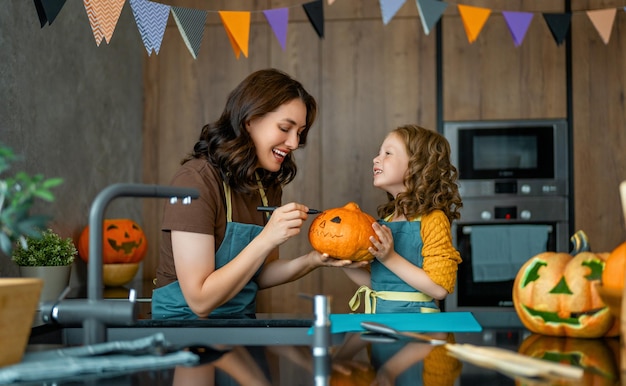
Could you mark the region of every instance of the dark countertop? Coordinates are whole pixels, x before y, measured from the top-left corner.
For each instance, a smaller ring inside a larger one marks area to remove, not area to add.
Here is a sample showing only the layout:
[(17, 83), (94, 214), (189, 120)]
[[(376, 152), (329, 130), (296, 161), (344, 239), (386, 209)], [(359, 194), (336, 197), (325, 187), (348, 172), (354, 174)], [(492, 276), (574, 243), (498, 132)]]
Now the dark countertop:
[[(311, 353), (309, 329), (313, 319), (312, 315), (286, 315), (260, 314), (252, 318), (214, 318), (198, 321), (161, 321), (141, 320), (135, 326), (108, 328), (108, 340), (136, 338), (137, 333), (166, 332), (168, 341), (185, 347), (196, 343), (216, 343), (206, 345), (201, 364), (191, 367), (179, 367), (92, 376), (55, 381), (55, 385), (146, 385), (189, 385), (192, 380), (198, 384), (233, 385), (317, 385), (314, 376), (315, 368)], [(375, 343), (363, 340), (360, 333), (333, 334), (331, 351), (332, 355), (333, 381), (341, 377), (340, 370), (353, 380), (377, 376), (395, 377), (392, 385), (516, 385), (515, 380), (500, 373), (457, 360), (449, 356), (443, 346), (435, 347), (423, 343), (400, 341), (389, 343)], [(578, 339), (545, 337), (532, 334), (522, 327), (484, 328), (482, 332), (446, 334), (450, 342), (500, 347), (534, 356), (544, 356), (555, 360), (566, 361), (585, 368), (585, 379), (563, 384), (597, 384), (618, 385), (620, 376), (619, 339)], [(41, 349), (41, 344), (75, 340), (80, 342), (80, 327), (39, 326), (32, 330), (30, 349)]]

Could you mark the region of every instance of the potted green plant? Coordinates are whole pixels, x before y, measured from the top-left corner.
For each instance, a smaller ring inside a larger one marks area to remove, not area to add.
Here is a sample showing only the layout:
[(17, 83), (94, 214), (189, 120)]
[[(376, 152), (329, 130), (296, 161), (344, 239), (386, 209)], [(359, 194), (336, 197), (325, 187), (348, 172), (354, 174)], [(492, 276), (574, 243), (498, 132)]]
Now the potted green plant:
[[(19, 172), (12, 176), (6, 176), (6, 173), (17, 158), (12, 149), (0, 142), (0, 258), (9, 258), (16, 247), (25, 248), (28, 244), (27, 237), (40, 237), (42, 230), (46, 228), (47, 217), (30, 214), (30, 210), (36, 199), (47, 201), (54, 201), (54, 196), (50, 189), (60, 184), (62, 180), (58, 178), (46, 179), (41, 175), (30, 176), (24, 172)], [(24, 278), (0, 277), (0, 325), (7, 327), (0, 329), (0, 341), (5, 343), (0, 351), (0, 367), (20, 362), (26, 347), (31, 330), (31, 326), (37, 307), (43, 283), (42, 279)]]
[(0, 142), (0, 251), (10, 257), (14, 247), (19, 243), (24, 249), (26, 245), (26, 237), (41, 237), (41, 233), (45, 228), (49, 217), (40, 215), (31, 215), (30, 210), (36, 199), (39, 199), (50, 202), (54, 201), (54, 196), (50, 189), (61, 184), (63, 180), (59, 178), (46, 179), (40, 174), (31, 176), (24, 172), (18, 172), (13, 176), (2, 176), (17, 158), (12, 149)]
[(48, 301), (56, 299), (63, 290), (68, 286), (71, 272), (71, 267), (78, 252), (71, 238), (63, 238), (49, 228), (36, 237), (25, 237), (26, 248), (15, 248), (12, 255), (12, 259), (19, 267), (21, 277), (36, 277), (44, 279), (44, 284), (40, 299), (42, 301)]

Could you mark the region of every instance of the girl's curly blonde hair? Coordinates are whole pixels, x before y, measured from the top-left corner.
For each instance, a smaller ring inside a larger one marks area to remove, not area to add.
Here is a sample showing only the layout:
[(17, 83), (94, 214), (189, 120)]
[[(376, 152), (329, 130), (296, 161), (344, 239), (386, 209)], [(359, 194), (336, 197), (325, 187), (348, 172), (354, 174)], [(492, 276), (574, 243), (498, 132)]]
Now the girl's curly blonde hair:
[(409, 159), (408, 169), (404, 179), (406, 190), (395, 197), (388, 193), (389, 202), (378, 206), (378, 214), (380, 218), (384, 218), (393, 213), (404, 214), (407, 219), (419, 217), (438, 209), (444, 212), (450, 222), (460, 218), (459, 210), (462, 206), (462, 201), (457, 184), (458, 172), (455, 166), (450, 161), (450, 147), (448, 142), (440, 133), (415, 125), (404, 125), (393, 130), (387, 135), (397, 135), (405, 144)]

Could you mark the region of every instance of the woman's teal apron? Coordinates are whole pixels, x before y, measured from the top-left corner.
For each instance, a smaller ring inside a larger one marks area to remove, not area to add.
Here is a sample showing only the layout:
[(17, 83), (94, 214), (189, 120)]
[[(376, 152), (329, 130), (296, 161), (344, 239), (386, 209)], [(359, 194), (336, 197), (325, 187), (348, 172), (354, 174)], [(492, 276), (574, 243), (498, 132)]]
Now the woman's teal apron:
[[(432, 297), (418, 291), (406, 283), (376, 259), (371, 263), (371, 289), (366, 286), (361, 286), (349, 302), (350, 307), (354, 312), (360, 305), (362, 295), (365, 299), (365, 313), (402, 313), (439, 312), (439, 309)], [(421, 229), (421, 219), (410, 221), (388, 222), (384, 220), (377, 221), (390, 228), (393, 234), (395, 251), (413, 264), (421, 268), (423, 265)]]
[[(215, 270), (221, 268), (235, 257), (262, 231), (263, 227), (258, 225), (232, 222), (232, 208), (230, 187), (224, 183), (227, 212), (227, 220), (225, 236), (215, 255)], [(178, 280), (153, 291), (152, 302), (152, 319), (197, 319), (198, 317), (189, 307), (184, 298)], [(258, 287), (256, 280), (262, 268), (261, 266), (252, 278), (235, 297), (214, 310), (210, 315), (234, 315), (251, 315), (256, 313), (256, 298)], [(267, 206), (267, 199), (264, 191), (259, 181), (261, 197), (264, 205)]]

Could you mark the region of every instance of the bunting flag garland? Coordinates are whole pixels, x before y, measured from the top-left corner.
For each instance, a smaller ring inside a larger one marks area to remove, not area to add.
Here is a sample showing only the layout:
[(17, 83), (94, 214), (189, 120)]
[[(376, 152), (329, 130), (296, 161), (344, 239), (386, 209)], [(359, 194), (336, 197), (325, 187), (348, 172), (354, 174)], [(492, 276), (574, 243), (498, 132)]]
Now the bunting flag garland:
[(521, 45), (534, 15), (528, 12), (511, 12), (503, 11), (502, 13), (513, 39), (515, 47), (517, 47)]
[(158, 55), (170, 12), (170, 6), (146, 0), (130, 0), (130, 4), (144, 45), (149, 56), (154, 50)]
[(461, 16), (467, 37), (469, 42), (472, 43), (476, 40), (491, 13), (490, 9), (478, 7), (462, 5), (458, 4), (457, 7)]
[(187, 47), (194, 59), (196, 59), (199, 51), (204, 31), (204, 27), (207, 15), (206, 11), (186, 8), (172, 6), (172, 14), (174, 18), (183, 39)]
[(553, 13), (544, 13), (543, 16), (558, 46), (563, 43), (568, 33), (571, 21), (571, 13), (565, 13), (561, 14)]
[[(171, 12), (181, 35), (193, 58), (197, 60), (207, 18), (209, 12), (218, 13), (237, 59), (242, 52), (248, 57), (251, 11), (209, 11), (165, 5), (158, 0), (82, 0), (97, 46), (104, 40), (109, 44), (125, 3), (129, 3), (144, 45), (150, 56), (154, 51), (158, 55), (166, 28), (168, 19)], [(470, 45), (478, 38), (493, 10), (486, 8), (456, 4)], [(521, 46), (536, 12), (501, 11), (515, 46)], [(424, 33), (428, 35), (434, 26), (438, 23), (449, 4), (439, 0), (415, 0)], [(609, 42), (618, 8), (608, 8), (584, 11), (606, 46)], [(262, 11), (281, 47), (285, 52), (289, 19), (289, 9), (298, 5)], [(557, 45), (562, 44), (568, 35), (572, 18), (572, 12), (563, 13), (541, 13)], [(33, 0), (41, 27), (53, 22), (65, 4), (67, 0)], [(320, 38), (324, 38), (324, 0), (312, 0), (301, 5), (309, 21)], [(379, 0), (383, 24), (388, 25), (407, 0)], [(327, 0), (330, 6), (336, 0)], [(626, 6), (618, 9), (626, 11)]]
[(288, 25), (289, 9), (287, 8), (278, 8), (280, 9), (264, 10), (263, 12), (268, 22), (281, 46), (283, 51), (285, 51), (286, 47), (287, 29)]
[(249, 33), (250, 27), (250, 12), (223, 11), (219, 11), (219, 14), (222, 21), (232, 47), (237, 59), (239, 58), (242, 51), (247, 58), (248, 56)]
[(404, 4), (406, 0), (380, 0), (380, 5), (382, 16), (383, 22), (386, 26)]
[(429, 35), (430, 30), (432, 29), (442, 16), (445, 10), (448, 6), (448, 4), (442, 1), (434, 0), (416, 0), (416, 2), (420, 18), (425, 34)]
[(42, 29), (47, 22), (50, 26), (61, 10), (67, 0), (34, 0), (35, 7), (39, 18)]
[(310, 22), (313, 26), (315, 30), (320, 38), (324, 38), (324, 19), (323, 4), (322, 0), (316, 0), (311, 2), (306, 3), (302, 6)]
[(97, 46), (99, 46), (103, 39), (109, 44), (121, 13), (125, 0), (110, 0), (106, 1), (96, 0), (83, 0), (84, 4)]
[(587, 15), (591, 21), (601, 37), (606, 46), (608, 44), (610, 37), (617, 10), (615, 8), (609, 9), (588, 11)]

